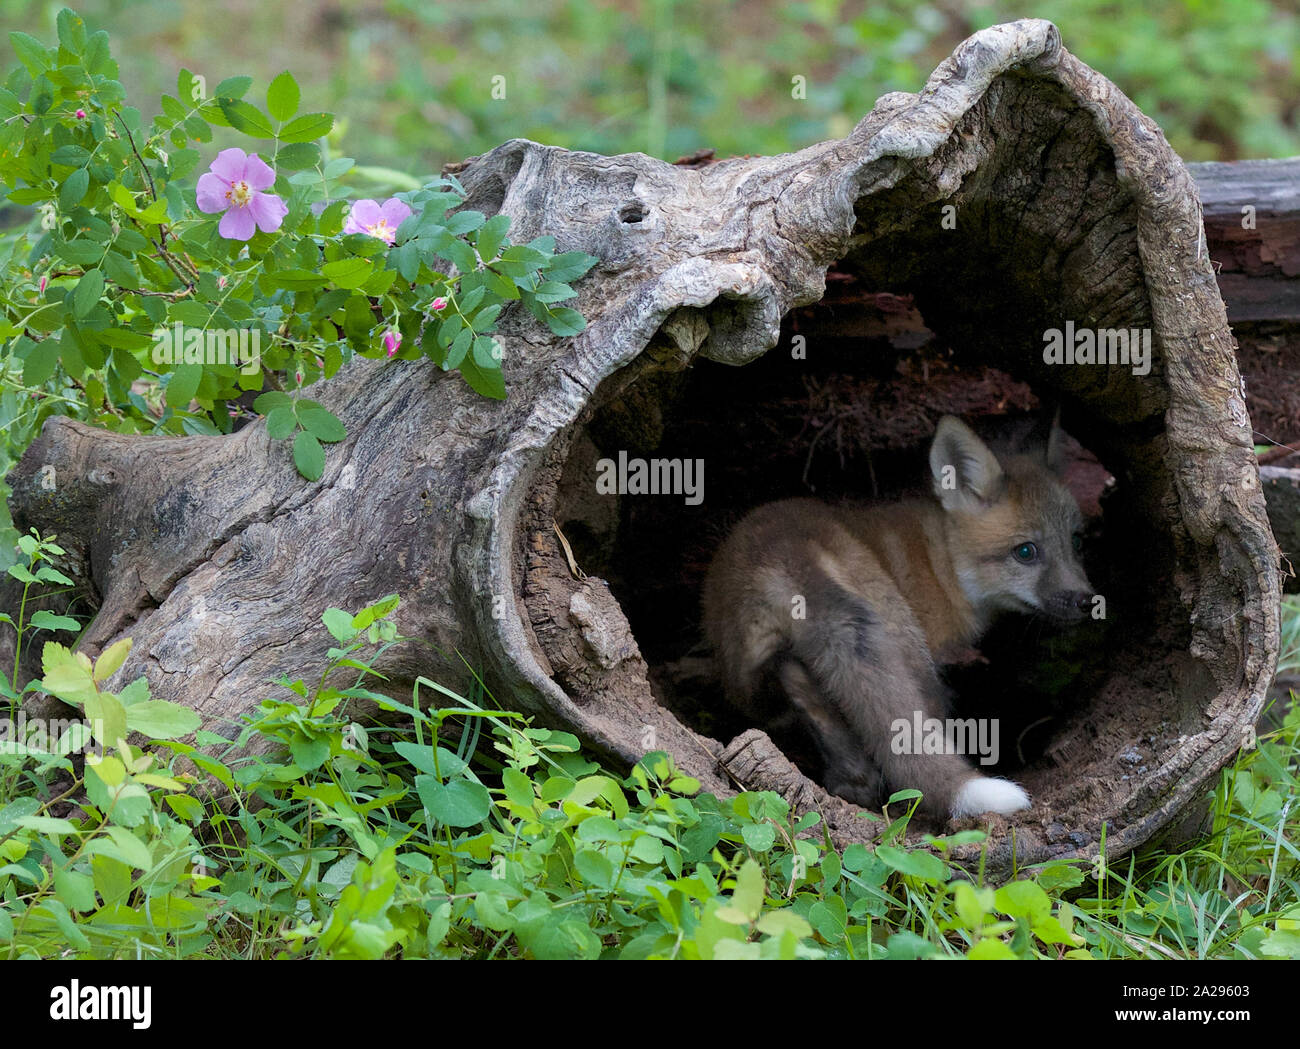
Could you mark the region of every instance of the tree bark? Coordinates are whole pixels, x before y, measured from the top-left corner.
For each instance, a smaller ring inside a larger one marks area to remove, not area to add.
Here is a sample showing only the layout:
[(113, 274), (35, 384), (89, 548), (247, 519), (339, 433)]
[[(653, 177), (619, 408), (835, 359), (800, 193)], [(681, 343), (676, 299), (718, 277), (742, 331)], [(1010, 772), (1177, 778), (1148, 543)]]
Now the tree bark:
[[(379, 666), (398, 696), (421, 674), (460, 688), (479, 669), (500, 703), (566, 728), (618, 765), (662, 748), (709, 790), (772, 789), (823, 813), (837, 843), (870, 839), (874, 827), (803, 774), (756, 728), (726, 743), (695, 727), (722, 725), (704, 654), (691, 652), (693, 593), (708, 543), (733, 511), (800, 484), (754, 470), (767, 407), (747, 378), (789, 356), (782, 350), (740, 372), (783, 340), (782, 318), (822, 299), (832, 263), (870, 288), (910, 299), (963, 365), (1004, 373), (1063, 404), (1065, 425), (1113, 475), (1098, 536), (1110, 620), (1088, 638), (1067, 704), (1018, 774), (1037, 802), (1011, 826), (998, 819), (987, 860), (991, 873), (1054, 857), (1119, 856), (1149, 840), (1202, 797), (1258, 715), (1278, 652), (1278, 575), (1230, 333), (1203, 236), (1196, 185), (1157, 127), (1109, 82), (1066, 51), (1050, 22), (1025, 20), (978, 32), (941, 64), (920, 94), (886, 94), (848, 137), (787, 155), (676, 167), (639, 154), (606, 157), (513, 140), (462, 166), (472, 209), (510, 214), (514, 241), (552, 233), (560, 250), (584, 249), (602, 261), (577, 287), (588, 329), (574, 339), (553, 338), (522, 311), (507, 311), (500, 334), (509, 399), (489, 402), (427, 362), (402, 365), (355, 359), (314, 394), (348, 424), (348, 440), (330, 447), (322, 480), (306, 483), (261, 422), (227, 438), (156, 439), (118, 436), (53, 418), (10, 476), (15, 523), (58, 533), (98, 612), (82, 643), (92, 653), (127, 635), (136, 641), (118, 682), (145, 673), (156, 697), (188, 703), (227, 735), (279, 675), (318, 672), (328, 646), (319, 615), (400, 592), (399, 628), (429, 644), (394, 648)], [(700, 507), (595, 493), (593, 463), (613, 453), (662, 454), (689, 432), (709, 442), (710, 495)], [(1152, 330), (1153, 369), (1044, 364), (1043, 332), (1065, 323)], [(946, 407), (932, 385), (933, 403), (894, 407), (923, 436)], [(785, 463), (814, 453), (765, 438)], [(583, 579), (573, 573), (556, 529), (571, 537)], [(817, 345), (799, 378), (778, 379), (788, 389), (816, 371)], [(875, 361), (861, 351), (845, 367), (867, 373)], [(680, 704), (685, 679), (697, 705)], [(664, 549), (667, 562), (637, 556)]]

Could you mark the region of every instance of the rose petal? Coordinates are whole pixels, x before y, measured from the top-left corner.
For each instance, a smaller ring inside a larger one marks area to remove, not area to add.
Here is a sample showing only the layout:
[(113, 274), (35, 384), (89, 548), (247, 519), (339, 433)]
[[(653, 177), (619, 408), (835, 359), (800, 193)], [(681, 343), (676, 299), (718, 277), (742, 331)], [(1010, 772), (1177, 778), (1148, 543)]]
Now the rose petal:
[(342, 230), (343, 234), (365, 234), (366, 230), (359, 224), (353, 216), (349, 216)]
[(197, 185), (197, 205), (200, 210), (206, 213), (213, 213), (222, 211), (229, 207), (232, 202), (226, 195), (231, 185), (218, 175), (211, 172), (207, 172), (200, 176)]
[(244, 178), (253, 190), (265, 190), (274, 184), (275, 178), (275, 171), (256, 154), (250, 154), (247, 159), (244, 170)]
[(212, 163), (210, 171), (224, 179), (228, 184), (244, 178), (245, 167), (247, 163), (247, 154), (243, 150), (236, 147), (232, 147), (221, 151)]
[(349, 221), (356, 223), (364, 233), (366, 228), (378, 223), (382, 213), (379, 205), (374, 199), (363, 199), (355, 202), (350, 212)]
[(412, 214), (412, 209), (405, 203), (394, 197), (384, 202), (381, 209), (382, 215), (388, 222), (391, 227), (395, 230), (400, 226), (402, 222)]
[(280, 197), (273, 194), (255, 193), (250, 201), (248, 209), (252, 214), (258, 228), (267, 233), (274, 232), (279, 229), (287, 213), (288, 209)]
[(227, 239), (246, 241), (251, 238), (255, 230), (255, 223), (250, 207), (231, 207), (223, 216), (220, 222), (218, 230), (221, 236)]

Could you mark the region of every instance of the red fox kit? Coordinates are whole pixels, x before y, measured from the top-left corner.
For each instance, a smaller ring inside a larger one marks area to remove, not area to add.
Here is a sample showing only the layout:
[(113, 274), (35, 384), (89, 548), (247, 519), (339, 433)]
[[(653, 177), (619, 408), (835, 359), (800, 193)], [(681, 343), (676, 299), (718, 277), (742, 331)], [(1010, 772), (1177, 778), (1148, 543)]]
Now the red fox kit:
[(710, 566), (703, 592), (703, 621), (730, 701), (751, 716), (758, 714), (763, 691), (776, 685), (786, 721), (800, 723), (811, 735), (824, 762), (824, 786), (833, 793), (865, 806), (878, 806), (895, 790), (912, 787), (924, 792), (923, 809), (940, 817), (1014, 812), (1031, 806), (1024, 789), (1009, 780), (984, 776), (951, 747), (899, 748), (897, 723), (944, 717), (947, 702), (934, 665), (938, 652), (973, 645), (1000, 611), (1038, 612), (1060, 622), (1083, 620), (1091, 607), (1092, 589), (1078, 559), (1082, 513), (1050, 467), (1060, 443), (1056, 426), (1042, 454), (995, 453), (959, 419), (941, 418), (928, 454), (934, 496), (869, 506), (832, 506), (807, 498), (762, 505), (747, 515), (726, 539)]

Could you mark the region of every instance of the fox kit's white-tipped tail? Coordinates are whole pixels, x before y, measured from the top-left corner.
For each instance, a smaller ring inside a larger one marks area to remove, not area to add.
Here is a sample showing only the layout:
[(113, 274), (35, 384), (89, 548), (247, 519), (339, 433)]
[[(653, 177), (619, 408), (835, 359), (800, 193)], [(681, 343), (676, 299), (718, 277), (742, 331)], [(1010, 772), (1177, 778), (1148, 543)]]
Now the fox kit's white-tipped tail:
[(967, 781), (954, 798), (951, 809), (952, 818), (978, 815), (990, 811), (1005, 815), (1030, 808), (1031, 803), (1028, 795), (1020, 786), (1006, 779), (983, 777), (976, 777)]

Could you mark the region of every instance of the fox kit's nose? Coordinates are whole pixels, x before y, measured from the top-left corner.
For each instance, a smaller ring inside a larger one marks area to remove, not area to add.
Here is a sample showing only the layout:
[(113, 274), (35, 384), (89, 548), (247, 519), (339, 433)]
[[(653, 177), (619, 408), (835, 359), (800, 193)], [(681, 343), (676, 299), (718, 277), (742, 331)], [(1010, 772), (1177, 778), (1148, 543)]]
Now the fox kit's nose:
[(1050, 615), (1063, 621), (1076, 621), (1086, 617), (1091, 610), (1093, 602), (1093, 596), (1091, 592), (1066, 590), (1057, 592), (1046, 605), (1045, 611)]

